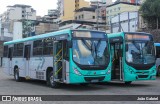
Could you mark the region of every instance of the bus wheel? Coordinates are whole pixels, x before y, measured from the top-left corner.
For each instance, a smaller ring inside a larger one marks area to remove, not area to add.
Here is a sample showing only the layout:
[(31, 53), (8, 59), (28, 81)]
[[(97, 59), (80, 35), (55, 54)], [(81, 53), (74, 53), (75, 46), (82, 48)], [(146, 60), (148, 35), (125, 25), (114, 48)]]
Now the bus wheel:
[(20, 82), (21, 81), (21, 77), (19, 77), (19, 72), (17, 67), (14, 71), (14, 79), (18, 82)]
[(58, 83), (54, 81), (53, 71), (51, 71), (49, 75), (48, 80), (50, 87), (54, 88), (58, 88), (59, 87), (59, 83)]
[(132, 82), (133, 81), (129, 81), (125, 82), (126, 85), (130, 85)]

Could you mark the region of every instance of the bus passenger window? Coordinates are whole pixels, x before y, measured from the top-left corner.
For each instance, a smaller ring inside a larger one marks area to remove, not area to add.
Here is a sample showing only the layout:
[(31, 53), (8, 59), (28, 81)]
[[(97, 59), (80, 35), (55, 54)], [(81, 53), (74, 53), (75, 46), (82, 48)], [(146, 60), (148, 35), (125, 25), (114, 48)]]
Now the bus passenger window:
[(44, 39), (43, 50), (43, 55), (53, 55), (53, 42), (52, 38), (47, 38), (49, 39)]
[(8, 46), (4, 46), (3, 57), (7, 57), (8, 53)]
[(18, 43), (20, 44), (14, 44), (14, 49), (13, 56), (18, 57), (23, 56), (23, 48), (24, 44), (22, 43)]
[(43, 40), (36, 40), (38, 41), (34, 41), (33, 46), (33, 53), (34, 57), (36, 55), (42, 55), (43, 51)]

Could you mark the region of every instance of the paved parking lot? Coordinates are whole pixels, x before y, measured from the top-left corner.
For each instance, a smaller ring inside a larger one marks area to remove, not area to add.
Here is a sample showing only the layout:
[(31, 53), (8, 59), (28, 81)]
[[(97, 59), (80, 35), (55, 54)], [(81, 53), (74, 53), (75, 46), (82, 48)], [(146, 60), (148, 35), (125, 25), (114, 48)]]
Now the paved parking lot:
[[(90, 84), (89, 86), (71, 85), (63, 85), (58, 89), (53, 89), (46, 86), (45, 82), (41, 81), (32, 81), (16, 82), (14, 81), (13, 76), (8, 76), (4, 74), (1, 68), (0, 69), (0, 95), (160, 95), (160, 77), (156, 79), (158, 80), (152, 81), (140, 81), (134, 82), (130, 85), (126, 85), (123, 83), (114, 82), (99, 84)], [(152, 102), (148, 103), (150, 104)], [(156, 102), (152, 103), (154, 104)], [(140, 104), (142, 103), (141, 101)], [(102, 101), (101, 103), (103, 103)], [(124, 101), (123, 103), (125, 103)], [(93, 102), (92, 104), (94, 104)]]

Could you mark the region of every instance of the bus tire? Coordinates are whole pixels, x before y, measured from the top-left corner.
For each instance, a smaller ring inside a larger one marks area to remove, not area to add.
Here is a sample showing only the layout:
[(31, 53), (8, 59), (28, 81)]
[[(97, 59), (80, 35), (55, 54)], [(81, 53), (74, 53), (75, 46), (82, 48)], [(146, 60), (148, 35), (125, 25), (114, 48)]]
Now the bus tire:
[(17, 67), (14, 71), (14, 77), (15, 81), (19, 82), (23, 80), (21, 79), (23, 78), (19, 77), (19, 72)]
[(49, 74), (47, 84), (48, 82), (48, 85), (52, 88), (58, 88), (59, 87), (59, 83), (58, 83), (53, 80), (54, 75), (53, 77), (53, 72), (52, 70)]
[(126, 81), (125, 84), (127, 85), (129, 85), (133, 82), (131, 81)]

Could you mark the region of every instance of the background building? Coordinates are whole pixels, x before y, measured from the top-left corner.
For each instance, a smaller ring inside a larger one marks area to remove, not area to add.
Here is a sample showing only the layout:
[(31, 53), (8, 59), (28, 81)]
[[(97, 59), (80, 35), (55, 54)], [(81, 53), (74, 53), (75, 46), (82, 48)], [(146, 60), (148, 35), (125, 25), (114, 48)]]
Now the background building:
[(36, 20), (36, 9), (35, 11), (32, 7), (31, 9), (31, 6), (27, 5), (23, 5), (18, 4), (11, 6), (6, 6), (8, 7), (7, 11), (3, 14), (1, 15), (5, 15), (5, 17), (6, 19), (15, 20), (27, 19), (32, 20)]
[[(1, 29), (0, 34), (1, 40), (5, 41), (9, 41), (17, 37), (13, 37), (18, 35), (16, 34), (22, 35), (22, 33), (18, 31), (22, 30), (21, 29), (13, 26), (17, 26), (18, 22), (17, 24), (17, 21), (22, 20), (28, 22), (31, 20), (36, 20), (36, 12), (32, 7), (28, 5), (23, 5), (18, 4), (11, 6), (7, 6), (8, 9), (2, 14), (1, 15)], [(27, 25), (27, 29), (29, 26), (30, 25)], [(15, 30), (15, 29), (19, 29), (20, 30)], [(22, 37), (21, 35), (20, 37)]]
[(52, 16), (58, 16), (58, 10), (56, 9), (49, 9), (48, 11), (48, 15), (52, 15), (50, 16), (54, 15)]
[(111, 19), (111, 31), (112, 33), (119, 32), (136, 32), (138, 29), (138, 12), (126, 12), (122, 13), (116, 16)]
[(116, 32), (123, 32), (121, 31), (126, 32), (136, 32), (140, 30), (140, 31), (146, 28), (147, 25), (145, 23), (140, 13), (136, 11), (132, 12), (125, 12), (120, 14), (116, 16), (111, 19), (111, 32), (115, 33)]
[[(80, 20), (70, 20), (62, 22), (59, 24), (59, 30), (68, 29), (86, 29), (97, 30), (97, 22), (86, 21)], [(104, 31), (105, 31), (104, 27), (106, 26), (105, 23), (98, 22), (100, 23), (98, 23), (99, 25), (99, 30)]]
[(141, 5), (133, 3), (121, 2), (117, 2), (119, 3), (115, 3), (111, 5), (107, 6), (106, 11), (106, 17), (107, 25), (111, 26), (110, 25), (110, 22), (111, 18), (112, 18), (119, 14), (124, 12), (137, 11), (139, 10), (140, 6)]
[(79, 9), (80, 8), (85, 7), (89, 7), (89, 2), (88, 2), (84, 0), (58, 0), (58, 4), (57, 2), (58, 6), (58, 10), (59, 22), (69, 20), (74, 20), (74, 13), (75, 15), (74, 11)]
[(96, 13), (96, 8), (92, 7), (85, 7), (81, 8), (75, 11), (75, 17), (74, 15), (75, 19), (76, 20), (80, 20), (87, 21), (96, 22), (97, 21), (96, 16), (97, 16)]

